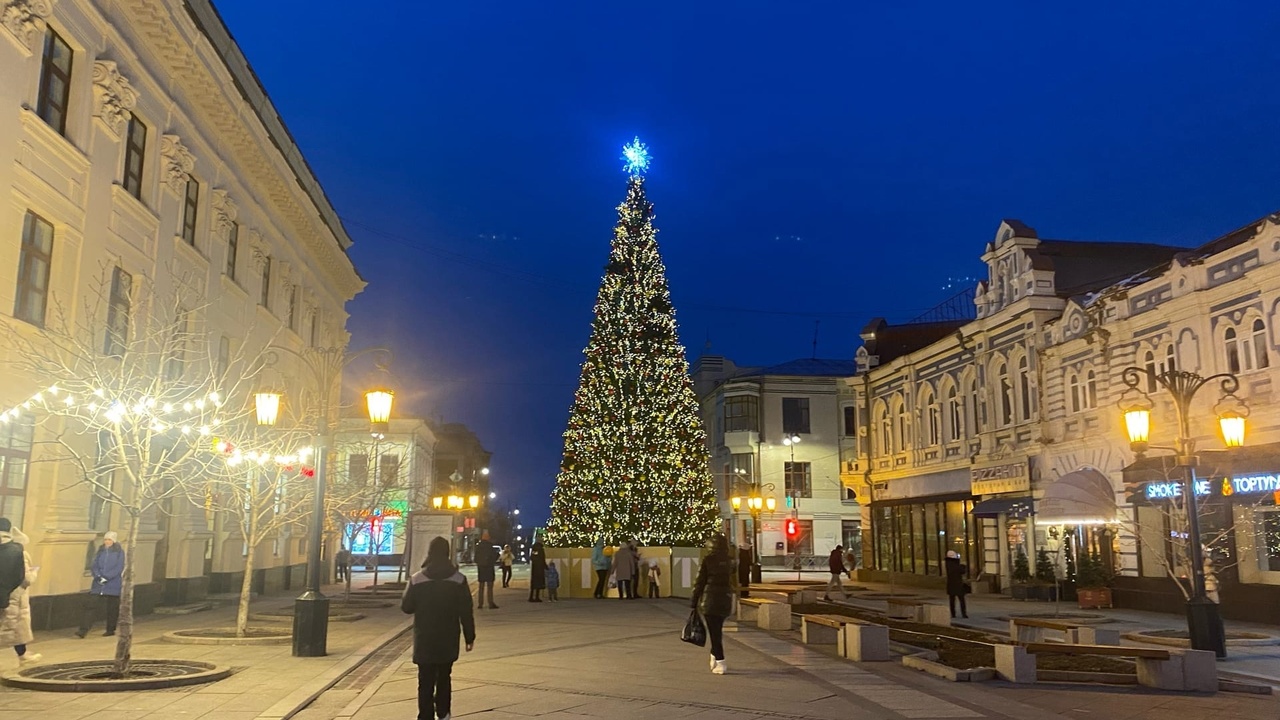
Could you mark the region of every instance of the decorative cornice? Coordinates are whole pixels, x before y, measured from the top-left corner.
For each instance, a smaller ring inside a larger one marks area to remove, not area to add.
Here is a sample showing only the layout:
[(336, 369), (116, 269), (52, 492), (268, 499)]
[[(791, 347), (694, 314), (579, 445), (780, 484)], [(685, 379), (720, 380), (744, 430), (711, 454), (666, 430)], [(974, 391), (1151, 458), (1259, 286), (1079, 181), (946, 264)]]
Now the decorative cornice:
[(37, 36), (45, 31), (47, 18), (52, 14), (54, 0), (0, 0), (0, 21), (8, 31), (29, 49)]
[(94, 115), (102, 121), (108, 129), (118, 137), (129, 119), (138, 99), (138, 93), (118, 70), (115, 62), (107, 60), (96, 60), (93, 66), (92, 75), (94, 102)]
[(236, 221), (238, 214), (238, 209), (226, 190), (220, 189), (214, 189), (211, 194), (212, 223), (215, 231), (220, 233), (227, 232)]
[(185, 186), (195, 168), (195, 158), (183, 144), (178, 136), (170, 134), (164, 134), (161, 139), (162, 177), (167, 186), (181, 197), (185, 192)]

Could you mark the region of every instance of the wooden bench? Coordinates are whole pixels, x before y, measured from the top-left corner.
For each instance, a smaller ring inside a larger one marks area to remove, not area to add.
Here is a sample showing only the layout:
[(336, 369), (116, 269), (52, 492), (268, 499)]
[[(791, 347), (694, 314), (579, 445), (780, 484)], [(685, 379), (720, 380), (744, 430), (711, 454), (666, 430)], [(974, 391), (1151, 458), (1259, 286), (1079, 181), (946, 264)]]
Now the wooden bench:
[(1210, 651), (1186, 650), (1170, 650), (1121, 646), (1044, 643), (1029, 643), (1025, 645), (995, 645), (997, 675), (1007, 681), (1018, 683), (1034, 682), (1036, 678), (1035, 655), (1041, 653), (1106, 656), (1134, 658), (1139, 685), (1166, 690), (1205, 692), (1217, 692), (1216, 656)]
[(890, 660), (889, 647), (889, 629), (885, 626), (842, 615), (803, 615), (801, 619), (802, 642), (806, 644), (836, 644), (838, 656), (859, 662), (886, 661)]
[(791, 616), (789, 604), (783, 603), (773, 600), (752, 597), (739, 599), (737, 617), (739, 622), (755, 623), (760, 629), (769, 630), (791, 630)]
[(754, 592), (767, 593), (785, 595), (788, 603), (792, 605), (807, 604), (813, 604), (817, 602), (821, 585), (814, 586), (788, 585), (767, 583), (752, 584), (749, 589)]
[(886, 615), (891, 618), (949, 627), (951, 623), (950, 609), (945, 606), (924, 601), (898, 598), (891, 598), (886, 601)]
[(1045, 642), (1045, 630), (1061, 631), (1065, 636), (1066, 642), (1073, 644), (1118, 646), (1120, 642), (1120, 634), (1118, 630), (1108, 629), (1067, 621), (1062, 621), (1015, 617), (1009, 619), (1009, 637), (1018, 644)]

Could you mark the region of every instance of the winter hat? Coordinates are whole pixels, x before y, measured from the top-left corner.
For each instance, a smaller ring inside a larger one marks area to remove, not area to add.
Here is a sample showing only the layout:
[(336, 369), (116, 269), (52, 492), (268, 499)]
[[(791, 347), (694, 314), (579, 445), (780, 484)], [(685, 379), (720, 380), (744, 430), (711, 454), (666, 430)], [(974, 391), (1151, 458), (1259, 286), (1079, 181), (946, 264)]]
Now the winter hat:
[(117, 532), (113, 531), (109, 531), (104, 534), (104, 540), (109, 540), (113, 542), (118, 542), (118, 536)]
[(960, 555), (955, 551), (947, 551), (946, 557), (950, 559), (959, 559)]
[(434, 560), (448, 559), (450, 551), (449, 541), (442, 537), (436, 537), (430, 542), (427, 557), (422, 565), (425, 567)]
[(11, 531), (12, 527), (12, 523), (8, 518), (0, 517), (0, 532), (7, 532)]
[(487, 541), (491, 539), (490, 532), (486, 530), (482, 532), (481, 539)]

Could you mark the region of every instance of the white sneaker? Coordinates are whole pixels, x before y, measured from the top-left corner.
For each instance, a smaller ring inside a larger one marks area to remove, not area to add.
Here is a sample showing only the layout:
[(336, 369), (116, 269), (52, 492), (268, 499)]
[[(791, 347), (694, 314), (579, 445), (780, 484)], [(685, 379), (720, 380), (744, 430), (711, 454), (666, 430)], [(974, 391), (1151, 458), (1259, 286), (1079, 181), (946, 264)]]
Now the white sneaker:
[(716, 662), (714, 655), (710, 653), (709, 658), (709, 669), (714, 669)]
[(19, 657), (19, 661), (20, 665), (26, 665), (40, 662), (44, 657), (38, 653), (28, 653)]
[(727, 669), (726, 666), (726, 661), (722, 660), (717, 660), (719, 661), (715, 661), (714, 665), (711, 670), (713, 674), (721, 675), (726, 674)]

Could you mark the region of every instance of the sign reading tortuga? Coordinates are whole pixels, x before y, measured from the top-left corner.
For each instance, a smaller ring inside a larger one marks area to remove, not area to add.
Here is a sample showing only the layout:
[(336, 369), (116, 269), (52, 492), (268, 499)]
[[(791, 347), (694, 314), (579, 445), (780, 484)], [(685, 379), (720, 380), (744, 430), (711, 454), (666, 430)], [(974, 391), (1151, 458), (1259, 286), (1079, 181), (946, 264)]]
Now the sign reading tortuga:
[(1027, 461), (971, 468), (971, 490), (974, 496), (1030, 491), (1030, 481)]

